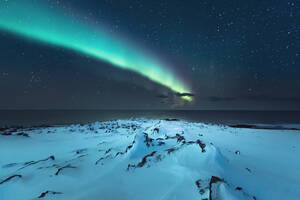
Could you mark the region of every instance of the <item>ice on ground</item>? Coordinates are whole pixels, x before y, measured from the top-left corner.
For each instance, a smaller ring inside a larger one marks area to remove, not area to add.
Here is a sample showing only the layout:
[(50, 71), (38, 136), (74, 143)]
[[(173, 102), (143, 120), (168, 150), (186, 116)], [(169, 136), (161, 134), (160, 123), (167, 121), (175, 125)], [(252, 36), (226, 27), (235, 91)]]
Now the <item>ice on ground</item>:
[(124, 200), (156, 199), (163, 200), (205, 199), (210, 200), (266, 200), (299, 199), (300, 193), (300, 130), (283, 130), (236, 128), (226, 126), (171, 120), (133, 119), (56, 127), (14, 128), (1, 128), (0, 133), (0, 200), (54, 199), (91, 200), (95, 199)]

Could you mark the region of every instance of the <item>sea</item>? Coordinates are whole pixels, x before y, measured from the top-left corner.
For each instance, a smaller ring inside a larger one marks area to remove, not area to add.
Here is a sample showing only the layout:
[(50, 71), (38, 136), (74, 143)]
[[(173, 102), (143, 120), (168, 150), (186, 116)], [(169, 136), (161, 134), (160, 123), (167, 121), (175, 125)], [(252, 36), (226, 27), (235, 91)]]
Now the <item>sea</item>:
[(234, 125), (243, 124), (300, 124), (300, 111), (232, 111), (228, 110), (224, 111), (206, 110), (0, 110), (0, 127), (21, 126), (27, 127), (34, 126), (57, 125), (82, 124), (100, 121), (106, 121), (122, 119), (144, 118), (151, 119), (175, 119), (193, 122), (200, 122), (214, 124)]

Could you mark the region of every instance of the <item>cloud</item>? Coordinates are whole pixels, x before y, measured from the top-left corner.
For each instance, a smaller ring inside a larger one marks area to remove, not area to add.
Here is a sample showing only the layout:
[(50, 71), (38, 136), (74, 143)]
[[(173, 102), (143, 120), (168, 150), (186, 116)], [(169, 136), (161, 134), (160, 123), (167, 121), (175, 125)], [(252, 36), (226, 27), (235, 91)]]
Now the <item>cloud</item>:
[(291, 97), (275, 97), (263, 95), (258, 95), (254, 96), (244, 96), (240, 98), (246, 100), (263, 101), (281, 101), (296, 102), (300, 102), (300, 97), (295, 97), (297, 96)]
[(173, 97), (174, 95), (178, 97), (185, 97), (185, 96), (189, 97), (193, 97), (195, 95), (191, 93), (175, 93), (173, 94), (173, 93), (168, 95), (164, 94), (159, 94), (155, 96), (158, 98), (165, 99), (171, 97)]
[(169, 97), (170, 96), (164, 94), (160, 94), (155, 97), (165, 99)]
[(212, 102), (237, 101), (237, 100), (244, 101), (267, 101), (272, 102), (276, 101), (281, 102), (299, 102), (300, 104), (300, 97), (278, 97), (262, 95), (256, 95), (252, 96), (248, 96), (232, 97), (224, 97), (212, 96), (208, 97), (208, 100)]
[(222, 97), (210, 96), (212, 97), (208, 97), (209, 101), (215, 102), (224, 101), (234, 101), (238, 99), (234, 97)]
[(176, 93), (176, 96), (182, 97), (186, 96), (191, 97), (196, 96), (194, 94), (190, 93)]

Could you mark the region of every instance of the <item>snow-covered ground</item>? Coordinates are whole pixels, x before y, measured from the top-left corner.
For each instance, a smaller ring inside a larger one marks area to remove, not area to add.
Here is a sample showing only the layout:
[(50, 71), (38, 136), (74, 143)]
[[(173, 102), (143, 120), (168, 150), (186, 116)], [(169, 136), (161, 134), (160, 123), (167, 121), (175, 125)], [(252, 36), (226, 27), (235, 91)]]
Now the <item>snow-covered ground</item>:
[(132, 119), (70, 126), (0, 129), (0, 200), (60, 199), (67, 200), (156, 200), (191, 200), (195, 199), (238, 200), (250, 199), (255, 200), (295, 200), (300, 199), (300, 130), (280, 130), (235, 128), (219, 125), (214, 125), (181, 121), (137, 119)]

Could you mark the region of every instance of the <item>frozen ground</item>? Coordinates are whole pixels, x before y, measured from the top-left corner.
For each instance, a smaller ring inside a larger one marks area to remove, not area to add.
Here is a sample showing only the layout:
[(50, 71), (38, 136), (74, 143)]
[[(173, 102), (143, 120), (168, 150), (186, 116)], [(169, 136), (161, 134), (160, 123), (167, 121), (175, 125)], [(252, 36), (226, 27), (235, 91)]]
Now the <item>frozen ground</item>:
[(39, 127), (27, 129), (19, 127), (0, 130), (0, 200), (55, 199), (69, 200), (148, 200), (199, 200), (203, 199), (230, 200), (242, 200), (246, 199), (259, 200), (296, 200), (300, 198), (300, 130), (280, 130), (249, 128), (236, 128), (218, 125), (210, 125), (199, 123), (192, 123), (181, 121), (135, 119), (56, 127)]

